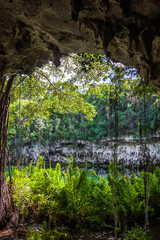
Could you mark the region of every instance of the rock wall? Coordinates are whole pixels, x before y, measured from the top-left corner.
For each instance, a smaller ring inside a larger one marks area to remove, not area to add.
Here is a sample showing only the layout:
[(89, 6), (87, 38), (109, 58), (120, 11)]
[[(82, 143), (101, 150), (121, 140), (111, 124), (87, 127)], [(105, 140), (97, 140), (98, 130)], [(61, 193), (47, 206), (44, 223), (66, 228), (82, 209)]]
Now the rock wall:
[(103, 140), (98, 143), (94, 142), (86, 141), (68, 142), (61, 141), (53, 143), (53, 145), (49, 147), (34, 145), (28, 149), (27, 146), (22, 149), (22, 156), (26, 157), (33, 161), (35, 164), (39, 155), (43, 156), (45, 161), (57, 162), (64, 163), (71, 160), (69, 158), (73, 156), (75, 163), (86, 163), (107, 164), (112, 161), (114, 161), (114, 155), (117, 148), (117, 161), (119, 164), (130, 165), (143, 165), (147, 159), (151, 163), (156, 164), (160, 164), (160, 142), (152, 142), (145, 144), (146, 143), (141, 143), (134, 141), (119, 141), (119, 143), (107, 141), (108, 140)]
[(36, 66), (40, 66), (49, 60), (53, 61), (58, 65), (61, 56), (73, 52), (86, 52), (107, 54), (112, 60), (120, 62), (128, 66), (138, 68), (147, 81), (152, 81), (152, 83), (160, 89), (160, 1), (152, 0), (96, 0), (48, 0), (42, 1), (34, 0), (0, 0), (0, 69), (1, 75), (10, 75), (20, 73), (28, 73)]

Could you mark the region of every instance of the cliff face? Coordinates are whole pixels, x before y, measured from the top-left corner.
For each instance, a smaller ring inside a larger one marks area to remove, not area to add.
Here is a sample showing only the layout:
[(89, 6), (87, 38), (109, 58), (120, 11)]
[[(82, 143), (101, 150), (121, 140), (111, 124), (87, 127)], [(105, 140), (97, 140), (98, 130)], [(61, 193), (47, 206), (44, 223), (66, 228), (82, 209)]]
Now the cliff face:
[(151, 81), (156, 86), (160, 89), (160, 2), (153, 0), (129, 0), (127, 1), (121, 0), (47, 0), (43, 1), (35, 0), (0, 0), (0, 70), (2, 75), (10, 75), (16, 73), (25, 73), (30, 72), (35, 65), (39, 66), (52, 59), (58, 66), (60, 57), (64, 54), (81, 51), (85, 52), (100, 53), (106, 53), (111, 59), (121, 62), (126, 65), (138, 68), (147, 81)]
[[(33, 145), (31, 148), (25, 147), (22, 150), (22, 155), (28, 158), (34, 162), (32, 163), (36, 163), (38, 156), (42, 155), (46, 161), (65, 163), (69, 161), (69, 157), (73, 156), (75, 163), (86, 163), (107, 164), (112, 161), (114, 161), (115, 143), (103, 140), (98, 143), (87, 141), (78, 141), (77, 143), (71, 142), (66, 142), (62, 141), (56, 142), (50, 147), (46, 147), (42, 146), (38, 147), (38, 145)], [(147, 159), (151, 163), (156, 164), (160, 164), (160, 142), (147, 143), (146, 146), (135, 141), (122, 141), (118, 143), (117, 152), (117, 161), (119, 164), (130, 165), (141, 165), (145, 163)]]

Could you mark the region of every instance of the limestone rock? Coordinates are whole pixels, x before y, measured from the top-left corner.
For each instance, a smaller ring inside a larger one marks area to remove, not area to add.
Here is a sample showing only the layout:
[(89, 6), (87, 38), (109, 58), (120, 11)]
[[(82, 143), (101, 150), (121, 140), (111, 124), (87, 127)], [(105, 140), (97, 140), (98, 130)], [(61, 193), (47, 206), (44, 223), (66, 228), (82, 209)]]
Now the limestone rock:
[(104, 53), (115, 61), (121, 62), (126, 65), (138, 68), (141, 74), (156, 87), (160, 89), (160, 2), (153, 0), (94, 0), (47, 0), (43, 1), (39, 0), (0, 0), (0, 71), (5, 75), (10, 75), (16, 73), (27, 73), (31, 71), (35, 65), (40, 66), (50, 60), (54, 61), (58, 66), (60, 57), (64, 54), (74, 52), (81, 52)]
[[(114, 161), (114, 157), (115, 145), (116, 142), (108, 140), (102, 140), (98, 143), (91, 141), (85, 141), (79, 140), (76, 142), (71, 142), (59, 141), (54, 143), (50, 146), (45, 147), (41, 145), (39, 149), (36, 144), (28, 148), (27, 146), (23, 147), (22, 151), (23, 161), (26, 157), (26, 159), (33, 160), (33, 164), (36, 164), (37, 159), (39, 155), (43, 156), (45, 161), (50, 161), (54, 163), (58, 162), (63, 163), (70, 162), (70, 157), (73, 156), (74, 161), (77, 163), (81, 163), (86, 164), (84, 163), (99, 164), (107, 164)], [(125, 139), (126, 140), (120, 140), (118, 144), (117, 151), (117, 163), (125, 165), (141, 165), (145, 164), (146, 159), (149, 158), (149, 163), (158, 164), (160, 163), (160, 142), (156, 141), (148, 142), (146, 145), (137, 141)]]

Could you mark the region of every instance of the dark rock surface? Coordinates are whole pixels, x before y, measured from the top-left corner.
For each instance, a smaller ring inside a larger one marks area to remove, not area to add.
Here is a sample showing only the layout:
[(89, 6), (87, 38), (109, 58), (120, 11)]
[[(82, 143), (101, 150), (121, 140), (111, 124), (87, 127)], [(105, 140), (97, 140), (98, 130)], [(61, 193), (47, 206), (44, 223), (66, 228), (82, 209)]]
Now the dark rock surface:
[(64, 54), (72, 52), (77, 52), (82, 51), (96, 53), (104, 53), (112, 59), (121, 62), (126, 65), (138, 68), (147, 81), (160, 88), (160, 1), (152, 0), (93, 0), (47, 0), (43, 1), (39, 0), (0, 0), (0, 71), (5, 75), (10, 75), (16, 73), (26, 73), (31, 71), (35, 65), (40, 66), (49, 60), (53, 60), (58, 66), (60, 57)]
[(107, 164), (114, 161), (115, 155), (115, 149), (117, 153), (117, 163), (124, 165), (142, 165), (146, 163), (147, 158), (149, 162), (146, 164), (160, 164), (160, 141), (157, 141), (145, 143), (145, 142), (141, 143), (134, 140), (119, 141), (119, 143), (109, 141), (105, 140), (99, 142), (99, 143), (88, 141), (84, 141), (80, 140), (77, 142), (71, 142), (59, 141), (54, 143), (50, 146), (44, 147), (43, 145), (39, 146), (37, 144), (33, 145), (29, 148), (27, 146), (23, 147), (21, 152), (22, 154), (22, 161), (29, 160), (33, 160), (34, 165), (37, 160), (39, 155), (43, 156), (45, 161), (50, 161), (53, 163), (61, 162), (59, 163), (66, 163), (71, 161), (71, 156), (73, 156), (74, 162), (78, 164), (79, 163), (85, 164), (86, 162), (92, 164)]

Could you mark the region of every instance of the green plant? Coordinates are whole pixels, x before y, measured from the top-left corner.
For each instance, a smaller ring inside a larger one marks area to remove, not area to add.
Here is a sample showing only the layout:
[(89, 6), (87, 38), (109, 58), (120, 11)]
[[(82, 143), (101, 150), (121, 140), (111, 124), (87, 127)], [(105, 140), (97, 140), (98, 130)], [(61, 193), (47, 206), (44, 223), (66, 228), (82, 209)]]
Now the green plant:
[(63, 240), (68, 239), (69, 235), (68, 233), (63, 231), (64, 230), (59, 230), (55, 228), (55, 229), (52, 230), (48, 229), (46, 222), (44, 222), (42, 228), (42, 230), (38, 231), (34, 231), (30, 230), (27, 235), (27, 239), (32, 240)]
[(127, 240), (149, 240), (147, 237), (147, 232), (143, 230), (145, 229), (141, 228), (143, 227), (137, 226), (136, 227), (132, 227), (131, 230), (127, 230), (124, 235), (124, 238), (122, 239)]
[[(143, 170), (140, 174), (140, 178), (133, 174), (129, 176), (123, 176), (117, 169), (115, 173), (115, 165), (111, 164), (109, 168), (110, 170), (109, 174), (107, 178), (101, 178), (92, 170), (88, 176), (86, 168), (80, 171), (78, 167), (73, 168), (73, 160), (66, 171), (62, 172), (59, 162), (54, 169), (50, 168), (47, 169), (43, 168), (43, 159), (40, 157), (36, 166), (34, 167), (30, 164), (29, 166), (19, 170), (16, 168), (12, 170), (13, 184), (14, 193), (13, 191), (14, 202), (18, 209), (20, 222), (24, 222), (30, 219), (40, 222), (47, 221), (49, 227), (51, 227), (62, 222), (67, 225), (79, 228), (85, 226), (92, 227), (96, 226), (103, 227), (110, 225), (114, 225), (114, 213), (115, 215), (113, 204), (116, 203), (117, 216), (118, 227), (124, 228), (126, 225), (131, 226), (135, 223), (140, 225), (144, 223), (144, 175)], [(149, 216), (151, 220), (156, 216), (158, 217), (159, 205), (159, 198), (155, 198), (157, 193), (159, 195), (160, 171), (158, 167), (154, 173), (150, 173), (150, 191)]]

